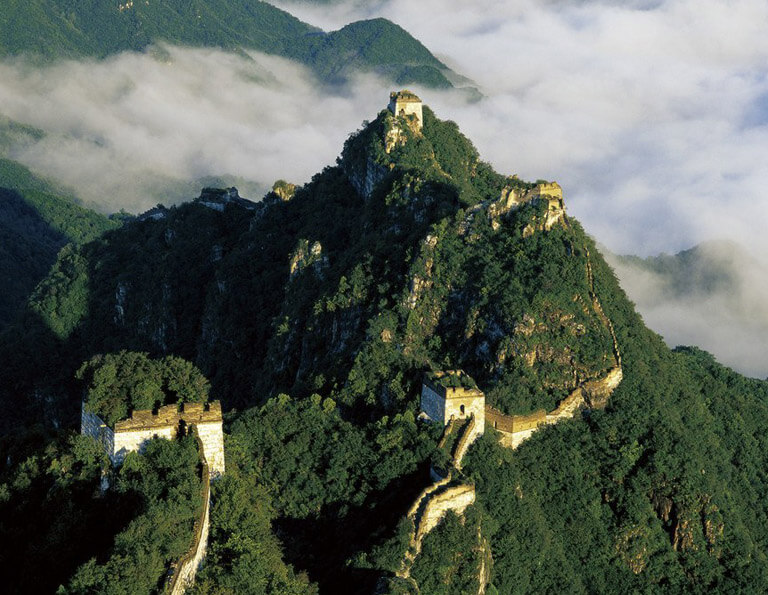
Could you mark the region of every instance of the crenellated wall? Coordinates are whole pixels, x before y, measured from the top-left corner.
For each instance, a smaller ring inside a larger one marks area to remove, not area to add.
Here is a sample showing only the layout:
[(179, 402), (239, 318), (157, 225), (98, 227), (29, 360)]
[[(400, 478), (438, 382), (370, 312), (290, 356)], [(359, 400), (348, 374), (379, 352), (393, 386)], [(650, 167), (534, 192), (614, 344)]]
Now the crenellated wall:
[(208, 461), (208, 468), (213, 477), (217, 477), (225, 472), (223, 423), (220, 403), (216, 401), (207, 404), (197, 403), (176, 404), (160, 407), (157, 411), (139, 410), (133, 412), (130, 418), (115, 423), (114, 430), (108, 426), (94, 413), (87, 411), (85, 403), (82, 404), (81, 417), (81, 433), (97, 439), (103, 446), (113, 465), (121, 464), (129, 452), (142, 450), (147, 442), (155, 438), (175, 439), (181, 428), (197, 427), (203, 451)]

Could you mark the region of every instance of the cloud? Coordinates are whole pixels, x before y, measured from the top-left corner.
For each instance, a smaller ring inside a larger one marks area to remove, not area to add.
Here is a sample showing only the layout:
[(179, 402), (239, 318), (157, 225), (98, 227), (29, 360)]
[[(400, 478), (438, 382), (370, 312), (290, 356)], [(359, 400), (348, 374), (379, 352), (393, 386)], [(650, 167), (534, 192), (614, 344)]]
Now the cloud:
[(588, 229), (616, 251), (648, 254), (681, 249), (716, 235), (742, 239), (745, 233), (763, 249), (768, 247), (761, 221), (737, 212), (747, 196), (755, 208), (768, 207), (768, 172), (761, 159), (768, 140), (765, 97), (768, 92), (768, 6), (761, 0), (676, 0), (653, 2), (595, 2), (518, 0), (502, 3), (486, 0), (469, 4), (458, 0), (386, 0), (372, 4), (358, 1), (336, 3), (331, 7), (289, 2), (281, 4), (304, 18), (332, 29), (352, 19), (382, 15), (399, 23), (459, 72), (474, 78), (488, 98), (470, 107), (430, 93), (429, 101), (440, 113), (456, 120), (489, 160), (503, 172), (513, 170), (528, 178), (557, 178), (567, 191), (569, 210), (587, 224)]
[(719, 361), (748, 375), (764, 378), (768, 376), (768, 299), (768, 266), (756, 259), (740, 246), (729, 242), (714, 242), (704, 244), (689, 252), (687, 257), (666, 257), (664, 267), (654, 270), (643, 263), (631, 262), (609, 255), (608, 260), (620, 278), (623, 287), (635, 302), (646, 323), (652, 328), (657, 329), (670, 345), (696, 345), (714, 354)]
[(84, 200), (110, 212), (123, 208), (137, 213), (163, 201), (167, 204), (194, 197), (200, 188), (195, 181), (206, 176), (236, 175), (246, 186), (246, 194), (258, 200), (278, 177), (303, 182), (336, 158), (346, 137), (380, 106), (384, 92), (376, 78), (359, 77), (351, 89), (338, 89), (333, 93), (322, 91), (309, 71), (287, 60), (255, 53), (246, 57), (214, 50), (159, 47), (147, 53), (124, 53), (105, 61), (68, 61), (41, 68), (19, 61), (0, 63), (0, 110), (5, 117), (45, 130), (47, 136), (36, 142), (27, 142), (10, 148), (9, 156), (74, 189)]
[(526, 0), (465, 2), (457, 0), (384, 0), (371, 4), (353, 0), (322, 8), (305, 3), (283, 2), (301, 17), (332, 29), (351, 19), (382, 15), (400, 24), (457, 71), (474, 79), (487, 97), (479, 103), (464, 106), (449, 95), (426, 94), (438, 114), (455, 120), (497, 170), (530, 179), (557, 179), (564, 187), (568, 211), (582, 222), (587, 230), (614, 252), (647, 255), (677, 251), (716, 237), (739, 241), (763, 261), (740, 262), (739, 283), (714, 295), (697, 294), (684, 301), (658, 292), (650, 303), (645, 300), (655, 287), (653, 278), (639, 279), (637, 271), (619, 270), (619, 276), (651, 327), (662, 333), (670, 343), (699, 343), (727, 362), (751, 374), (768, 376), (768, 335), (761, 319), (768, 296), (764, 260), (768, 250), (768, 169), (764, 158), (768, 145), (768, 5), (761, 0), (549, 1)]
[[(557, 179), (564, 187), (568, 211), (613, 252), (646, 255), (678, 251), (714, 237), (740, 241), (754, 254), (768, 254), (768, 235), (764, 232), (768, 207), (768, 171), (764, 157), (768, 141), (768, 5), (762, 0), (592, 0), (479, 0), (471, 4), (457, 0), (352, 0), (320, 5), (282, 1), (282, 5), (304, 20), (330, 31), (356, 19), (384, 16), (403, 26), (452, 68), (476, 81), (486, 98), (468, 104), (460, 94), (415, 88), (441, 117), (454, 119), (498, 171), (531, 179)], [(307, 70), (290, 62), (254, 53), (247, 57), (215, 51), (167, 47), (147, 54), (125, 53), (104, 62), (66, 62), (40, 69), (20, 61), (0, 62), (0, 115), (45, 129), (46, 139), (14, 147), (11, 157), (74, 188), (85, 198), (110, 211), (120, 207), (134, 211), (196, 195), (198, 177), (232, 174), (246, 197), (257, 198), (279, 177), (302, 183), (336, 158), (347, 135), (385, 106), (390, 85), (365, 75), (334, 91), (321, 87)], [(762, 288), (758, 267), (747, 268), (744, 287)], [(671, 328), (668, 319), (647, 317), (656, 330)], [(768, 354), (768, 338), (760, 348)], [(706, 316), (718, 314), (714, 305)]]

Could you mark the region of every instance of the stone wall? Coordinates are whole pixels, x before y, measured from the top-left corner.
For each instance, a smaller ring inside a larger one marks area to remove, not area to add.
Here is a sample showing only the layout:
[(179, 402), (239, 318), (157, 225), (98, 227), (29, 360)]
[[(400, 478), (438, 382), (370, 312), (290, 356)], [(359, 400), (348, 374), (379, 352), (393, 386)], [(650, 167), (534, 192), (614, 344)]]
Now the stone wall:
[(208, 467), (213, 477), (217, 477), (225, 472), (223, 427), (220, 403), (216, 401), (207, 404), (197, 403), (174, 404), (162, 407), (156, 411), (146, 410), (134, 411), (130, 418), (117, 422), (114, 429), (108, 427), (98, 415), (88, 412), (83, 402), (81, 416), (81, 433), (97, 439), (103, 446), (113, 465), (122, 463), (128, 453), (134, 451), (141, 451), (149, 440), (156, 438), (175, 439), (181, 427), (197, 427), (203, 451), (209, 462)]
[(581, 387), (579, 387), (573, 391), (567, 398), (560, 402), (557, 408), (546, 415), (546, 419), (547, 423), (554, 423), (563, 418), (569, 418), (574, 416), (577, 410), (586, 406), (584, 398), (584, 392)]
[(204, 454), (206, 458), (211, 475), (214, 479), (225, 472), (224, 439), (222, 421), (217, 422), (201, 423), (195, 424), (196, 431), (201, 441)]
[(479, 428), (476, 418), (472, 416), (463, 428), (455, 446), (453, 452), (453, 464), (456, 469), (460, 471), (462, 467), (462, 461), (465, 454), (470, 445), (474, 442), (481, 433), (478, 428)]
[(424, 537), (436, 527), (449, 510), (459, 515), (463, 513), (466, 508), (475, 503), (475, 487), (469, 483), (445, 488), (437, 493), (430, 497), (422, 513), (416, 533), (416, 542), (420, 544)]
[(423, 126), (423, 105), (421, 99), (411, 92), (405, 90), (400, 92), (394, 92), (390, 94), (389, 110), (396, 116), (411, 116), (415, 117), (417, 130), (421, 130)]
[(81, 406), (81, 434), (92, 437), (100, 443), (108, 455), (114, 452), (114, 432), (103, 421), (98, 415), (86, 411), (84, 401)]
[(432, 420), (445, 425), (449, 423), (451, 419), (467, 419), (474, 416), (477, 436), (484, 434), (486, 413), (485, 396), (479, 389), (468, 389), (460, 387), (443, 387), (425, 380), (422, 387), (421, 404), (422, 411)]
[(589, 402), (592, 407), (603, 407), (612, 393), (619, 385), (623, 378), (623, 370), (621, 366), (616, 366), (610, 370), (608, 374), (603, 378), (585, 383), (584, 391)]
[(529, 193), (529, 197), (534, 198), (546, 196), (562, 199), (563, 197), (562, 187), (556, 182), (552, 182), (550, 183), (541, 183), (536, 185)]
[(444, 424), (451, 420), (445, 415), (445, 399), (431, 388), (423, 383), (421, 397), (421, 410), (433, 421)]
[(112, 451), (108, 453), (113, 464), (118, 464), (122, 463), (128, 453), (133, 451), (137, 451), (141, 452), (149, 441), (155, 438), (162, 438), (170, 440), (175, 439), (178, 429), (176, 425), (138, 430), (118, 431), (114, 433), (114, 443)]
[(540, 425), (546, 423), (546, 411), (542, 409), (527, 415), (506, 415), (489, 405), (485, 407), (485, 418), (492, 427), (498, 431), (509, 433), (516, 433), (535, 429)]
[(211, 472), (207, 463), (202, 440), (198, 434), (198, 444), (202, 466), (202, 478), (203, 486), (202, 497), (203, 507), (199, 518), (195, 521), (193, 542), (187, 553), (171, 567), (169, 578), (167, 582), (166, 591), (172, 595), (181, 595), (193, 584), (197, 571), (202, 565), (207, 549), (210, 526), (210, 480)]

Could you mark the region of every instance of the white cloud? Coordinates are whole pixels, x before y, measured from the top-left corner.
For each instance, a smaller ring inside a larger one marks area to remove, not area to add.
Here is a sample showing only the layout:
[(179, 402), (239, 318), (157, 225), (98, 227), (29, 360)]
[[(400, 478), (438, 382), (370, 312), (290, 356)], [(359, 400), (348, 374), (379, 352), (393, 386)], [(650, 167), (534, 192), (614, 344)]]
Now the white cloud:
[(702, 245), (696, 251), (697, 257), (687, 259), (689, 265), (684, 267), (677, 278), (668, 273), (654, 272), (643, 266), (623, 261), (610, 256), (609, 261), (620, 278), (624, 289), (635, 302), (646, 323), (652, 328), (658, 330), (670, 345), (695, 345), (714, 353), (721, 362), (752, 376), (764, 378), (768, 375), (768, 287), (768, 266), (753, 257), (741, 247), (727, 242), (716, 242)]
[[(740, 241), (754, 254), (768, 254), (768, 169), (764, 158), (768, 141), (768, 4), (761, 0), (679, 0), (637, 1), (522, 0), (465, 2), (457, 0), (355, 0), (320, 6), (282, 1), (295, 15), (328, 30), (356, 19), (383, 16), (400, 24), (458, 72), (476, 80), (486, 99), (469, 105), (453, 93), (417, 90), (441, 117), (455, 120), (497, 170), (529, 179), (557, 179), (565, 188), (567, 209), (594, 235), (616, 253), (652, 254), (676, 251), (717, 236)], [(39, 71), (21, 62), (0, 63), (0, 114), (47, 130), (46, 140), (17, 148), (16, 159), (75, 188), (86, 198), (111, 208), (141, 209), (197, 192), (189, 180), (208, 175), (232, 174), (254, 182), (244, 194), (256, 199), (277, 177), (302, 182), (334, 160), (346, 136), (386, 105), (388, 84), (363, 76), (331, 95), (303, 68), (276, 58), (253, 54), (253, 60), (212, 50), (167, 49), (168, 61), (141, 54), (124, 54), (103, 62), (66, 62)], [(753, 274), (752, 287), (762, 286)]]
[(335, 95), (323, 93), (307, 70), (286, 60), (254, 53), (248, 58), (218, 51), (168, 47), (147, 54), (125, 53), (105, 61), (65, 62), (39, 69), (21, 61), (0, 63), (0, 111), (9, 118), (43, 129), (48, 134), (41, 141), (17, 146), (9, 155), (39, 172), (74, 188), (82, 198), (107, 210), (142, 210), (159, 203), (191, 198), (198, 189), (193, 181), (204, 176), (233, 175), (254, 183), (248, 187), (256, 200), (280, 177), (303, 183), (335, 158), (348, 134), (380, 104), (383, 92), (375, 79), (361, 77), (352, 90), (341, 90)]
[(287, 1), (281, 4), (307, 19), (331, 29), (353, 19), (382, 15), (402, 25), (440, 57), (478, 83), (488, 99), (473, 106), (458, 105), (429, 93), (429, 102), (443, 115), (455, 119), (501, 172), (513, 170), (528, 178), (557, 178), (566, 189), (570, 211), (584, 221), (588, 228), (613, 250), (648, 254), (687, 247), (714, 235), (733, 237), (768, 248), (762, 229), (763, 220), (734, 211), (748, 198), (755, 210), (768, 208), (768, 171), (761, 157), (768, 143), (768, 126), (745, 127), (746, 115), (768, 94), (768, 4), (760, 0), (675, 0), (655, 2), (596, 2), (515, 0), (501, 3), (490, 0), (468, 3), (457, 0), (387, 0), (371, 3), (350, 1), (328, 7)]

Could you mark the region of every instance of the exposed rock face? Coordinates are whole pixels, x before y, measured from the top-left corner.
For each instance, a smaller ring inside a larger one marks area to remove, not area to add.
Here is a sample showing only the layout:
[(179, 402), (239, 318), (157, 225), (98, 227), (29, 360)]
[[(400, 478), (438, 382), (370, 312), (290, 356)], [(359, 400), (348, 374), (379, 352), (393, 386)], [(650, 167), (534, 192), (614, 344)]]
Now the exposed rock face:
[(272, 187), (272, 191), (281, 201), (286, 202), (293, 198), (296, 192), (297, 188), (294, 184), (287, 182), (283, 180), (277, 180)]
[(291, 256), (289, 265), (290, 271), (289, 277), (292, 279), (303, 270), (311, 266), (316, 273), (320, 274), (323, 268), (328, 265), (328, 259), (322, 253), (322, 245), (317, 241), (311, 243), (307, 240), (300, 240), (298, 245)]
[(125, 319), (126, 300), (128, 289), (127, 285), (121, 282), (117, 286), (115, 293), (115, 311), (114, 322), (117, 324), (123, 324)]
[(374, 189), (386, 176), (388, 171), (386, 167), (375, 162), (372, 157), (368, 156), (361, 168), (348, 170), (347, 175), (350, 182), (360, 196), (366, 199), (369, 199)]

